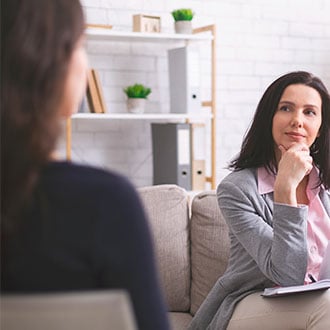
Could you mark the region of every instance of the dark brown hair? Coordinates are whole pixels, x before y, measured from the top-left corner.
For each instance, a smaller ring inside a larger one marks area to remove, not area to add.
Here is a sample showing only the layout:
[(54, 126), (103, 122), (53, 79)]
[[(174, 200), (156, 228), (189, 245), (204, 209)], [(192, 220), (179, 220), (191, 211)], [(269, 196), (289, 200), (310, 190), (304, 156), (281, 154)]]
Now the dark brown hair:
[(314, 88), (320, 95), (322, 102), (322, 122), (320, 130), (320, 135), (315, 141), (311, 147), (310, 152), (314, 162), (319, 169), (319, 174), (320, 184), (324, 184), (326, 189), (330, 189), (330, 96), (325, 86), (320, 79), (305, 71), (299, 71), (286, 74), (274, 81), (267, 89), (263, 95), (257, 107), (252, 124), (247, 133), (243, 141), (241, 150), (238, 156), (230, 163), (229, 168), (235, 170), (239, 170), (247, 168), (264, 166), (273, 172), (276, 166), (274, 146), (274, 142), (272, 134), (272, 126), (273, 118), (284, 90), (290, 85), (297, 84), (302, 84)]
[(55, 147), (56, 141), (60, 132), (58, 119), (59, 109), (62, 100), (69, 62), (74, 49), (83, 32), (84, 26), (83, 12), (79, 0), (3, 0), (1, 15), (1, 47), (2, 51), (1, 64), (2, 73), (1, 78), (1, 201), (2, 230), (7, 227), (16, 219), (20, 217), (24, 208), (28, 203), (38, 178), (38, 174), (43, 165), (48, 161), (51, 153)]

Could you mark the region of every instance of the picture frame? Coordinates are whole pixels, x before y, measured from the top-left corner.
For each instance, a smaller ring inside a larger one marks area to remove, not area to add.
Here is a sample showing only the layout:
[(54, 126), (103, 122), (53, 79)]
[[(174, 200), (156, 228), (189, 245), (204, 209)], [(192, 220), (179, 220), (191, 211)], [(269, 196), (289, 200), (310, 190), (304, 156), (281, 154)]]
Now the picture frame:
[(161, 31), (161, 21), (159, 16), (153, 16), (149, 15), (137, 14), (138, 15), (133, 15), (133, 32), (137, 32), (156, 33), (160, 33)]

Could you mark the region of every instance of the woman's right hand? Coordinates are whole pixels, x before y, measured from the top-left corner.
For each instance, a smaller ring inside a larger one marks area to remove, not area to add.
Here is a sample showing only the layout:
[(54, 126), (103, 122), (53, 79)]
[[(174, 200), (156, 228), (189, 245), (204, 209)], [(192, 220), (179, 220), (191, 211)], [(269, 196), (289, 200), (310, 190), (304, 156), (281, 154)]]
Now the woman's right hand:
[(280, 145), (278, 147), (281, 152), (281, 158), (278, 164), (278, 171), (274, 187), (274, 201), (277, 202), (297, 206), (297, 201), (296, 190), (299, 184), (312, 169), (312, 163), (313, 161), (307, 145), (299, 143), (294, 143), (287, 149)]

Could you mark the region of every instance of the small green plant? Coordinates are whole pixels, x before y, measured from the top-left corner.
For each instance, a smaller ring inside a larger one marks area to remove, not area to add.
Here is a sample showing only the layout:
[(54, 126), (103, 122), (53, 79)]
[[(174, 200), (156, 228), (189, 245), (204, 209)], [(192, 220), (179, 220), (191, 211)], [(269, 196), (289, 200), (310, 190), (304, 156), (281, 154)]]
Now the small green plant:
[(183, 9), (178, 9), (171, 12), (173, 13), (171, 13), (175, 21), (190, 21), (193, 19), (194, 13), (191, 9), (187, 9), (181, 8)]
[(142, 98), (146, 99), (149, 94), (151, 93), (151, 89), (141, 84), (133, 84), (135, 85), (127, 86), (128, 87), (124, 88), (124, 92), (125, 92), (128, 98)]

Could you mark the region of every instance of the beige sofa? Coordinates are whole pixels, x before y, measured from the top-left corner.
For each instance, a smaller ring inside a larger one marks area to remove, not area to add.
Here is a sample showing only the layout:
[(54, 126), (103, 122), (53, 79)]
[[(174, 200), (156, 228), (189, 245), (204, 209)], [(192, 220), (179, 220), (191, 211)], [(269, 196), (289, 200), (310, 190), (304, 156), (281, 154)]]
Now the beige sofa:
[(161, 185), (141, 188), (139, 192), (145, 206), (154, 240), (158, 265), (164, 292), (169, 308), (172, 325), (174, 330), (181, 330), (186, 329), (196, 311), (217, 279), (225, 270), (229, 253), (229, 242), (227, 226), (221, 215), (217, 203), (215, 191), (201, 192), (192, 198), (185, 190), (175, 185)]

